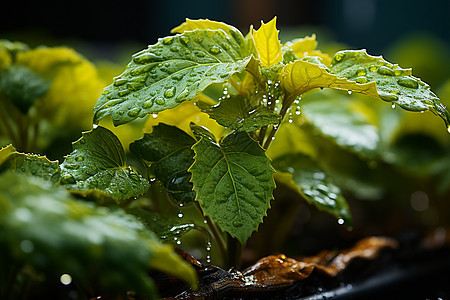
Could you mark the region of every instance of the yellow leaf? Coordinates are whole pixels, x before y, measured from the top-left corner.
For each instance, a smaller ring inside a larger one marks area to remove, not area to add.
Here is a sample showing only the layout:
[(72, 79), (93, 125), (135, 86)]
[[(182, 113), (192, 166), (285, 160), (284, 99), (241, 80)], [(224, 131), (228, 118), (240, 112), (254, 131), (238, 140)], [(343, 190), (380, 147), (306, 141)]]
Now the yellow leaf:
[(226, 129), (218, 124), (215, 120), (209, 118), (209, 115), (201, 111), (190, 101), (185, 101), (176, 107), (172, 109), (163, 111), (158, 114), (156, 118), (150, 116), (146, 122), (144, 129), (145, 132), (151, 132), (153, 126), (155, 126), (159, 123), (164, 123), (168, 125), (172, 125), (177, 127), (187, 133), (192, 135), (189, 124), (193, 122), (199, 125), (208, 128), (218, 139), (226, 134)]
[(13, 153), (16, 149), (11, 144), (9, 145), (4, 147), (0, 149), (0, 166), (9, 156), (9, 155)]
[(324, 53), (323, 54), (320, 50), (316, 50), (317, 44), (316, 37), (314, 33), (311, 37), (308, 36), (301, 39), (295, 40), (293, 44), (288, 44), (289, 47), (293, 50), (295, 55), (299, 58), (301, 58), (307, 56), (317, 56), (321, 58), (322, 58), (322, 62), (326, 65), (329, 66), (331, 62), (331, 58), (328, 54)]
[(281, 83), (287, 94), (287, 98), (292, 100), (298, 97), (298, 96), (311, 89), (319, 87), (324, 87), (357, 92), (368, 95), (369, 96), (378, 98), (378, 94), (375, 82), (371, 82), (364, 84), (359, 84), (354, 81), (347, 80), (346, 78), (338, 78), (336, 75), (328, 73), (325, 69), (316, 64), (300, 60), (292, 62), (285, 66), (282, 72)]
[(261, 27), (257, 30), (253, 30), (253, 40), (259, 56), (263, 66), (269, 67), (278, 62), (281, 62), (282, 60), (281, 44), (278, 38), (278, 32), (279, 32), (276, 28), (276, 17), (266, 24), (263, 22), (261, 22)]
[(229, 25), (221, 22), (213, 21), (206, 19), (193, 20), (186, 18), (186, 21), (179, 26), (171, 30), (171, 33), (182, 33), (186, 31), (192, 31), (198, 29), (209, 29), (214, 30), (221, 29), (225, 31), (225, 32), (234, 31), (238, 31), (237, 29), (232, 26)]
[(12, 62), (11, 57), (9, 53), (6, 49), (0, 49), (0, 71), (2, 71), (9, 67), (9, 66), (11, 63)]

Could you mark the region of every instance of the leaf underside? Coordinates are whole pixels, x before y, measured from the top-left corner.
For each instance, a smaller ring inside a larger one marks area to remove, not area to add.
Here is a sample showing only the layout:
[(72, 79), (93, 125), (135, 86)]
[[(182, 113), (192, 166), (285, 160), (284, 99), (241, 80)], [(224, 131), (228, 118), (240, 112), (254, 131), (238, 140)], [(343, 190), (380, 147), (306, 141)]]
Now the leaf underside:
[(148, 181), (130, 167), (125, 165), (125, 153), (121, 144), (117, 137), (109, 130), (100, 126), (88, 132), (84, 132), (81, 138), (77, 141), (73, 143), (73, 150), (61, 165), (61, 176), (60, 183), (65, 186), (68, 190), (80, 193), (84, 195), (91, 194), (98, 194), (107, 196), (118, 201), (138, 196), (146, 192), (149, 187)]
[(336, 218), (343, 219), (347, 226), (351, 226), (351, 215), (348, 204), (343, 196), (339, 187), (332, 183), (329, 177), (312, 159), (305, 155), (301, 154), (289, 154), (273, 161), (273, 166), (280, 171), (285, 172), (289, 175), (277, 177), (283, 182), (292, 187), (300, 193), (308, 203), (312, 204), (320, 210), (327, 212), (335, 216)]
[(171, 196), (179, 202), (192, 202), (195, 198), (195, 192), (191, 191), (193, 187), (190, 181), (191, 174), (187, 171), (194, 161), (194, 153), (191, 148), (195, 142), (195, 139), (176, 127), (161, 123), (157, 126), (154, 126), (151, 134), (144, 134), (144, 137), (130, 144), (130, 151), (138, 157), (150, 162), (150, 172), (160, 181)]
[(189, 170), (192, 174), (192, 180), (196, 194), (196, 199), (200, 204), (205, 215), (209, 216), (213, 222), (215, 222), (224, 230), (244, 244), (250, 236), (258, 227), (270, 206), (270, 201), (272, 197), (272, 191), (275, 187), (272, 175), (274, 171), (263, 149), (245, 132), (234, 132), (227, 136), (218, 145), (212, 135), (203, 128), (192, 126), (193, 131), (198, 141), (193, 147), (195, 154), (195, 162)]
[(104, 89), (94, 108), (94, 123), (98, 123), (104, 116), (111, 115), (115, 126), (127, 123), (138, 117), (141, 117), (175, 107), (184, 101), (193, 99), (207, 87), (214, 83), (222, 83), (228, 80), (233, 74), (244, 70), (250, 58), (244, 54), (244, 37), (240, 34), (220, 29), (212, 30), (198, 29), (193, 31), (186, 31), (177, 35), (159, 39), (157, 43), (134, 55), (126, 70), (110, 85)]

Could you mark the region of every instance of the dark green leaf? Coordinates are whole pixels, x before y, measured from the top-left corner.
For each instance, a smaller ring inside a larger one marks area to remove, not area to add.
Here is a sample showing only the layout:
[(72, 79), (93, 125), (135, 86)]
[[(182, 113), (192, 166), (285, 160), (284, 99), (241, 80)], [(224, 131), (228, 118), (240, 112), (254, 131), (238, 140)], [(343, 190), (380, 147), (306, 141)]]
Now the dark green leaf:
[(215, 140), (211, 133), (198, 126), (194, 125), (191, 127), (198, 141), (193, 147), (196, 155), (194, 164), (189, 170), (192, 174), (192, 180), (196, 194), (196, 199), (200, 204), (204, 214), (210, 217), (212, 221), (218, 223), (221, 228), (244, 244), (250, 236), (258, 227), (270, 206), (270, 202), (275, 185), (272, 175), (274, 171), (270, 165), (270, 161), (266, 156), (264, 151), (246, 132), (234, 132), (225, 137), (219, 144)]
[(435, 94), (430, 90), (430, 86), (418, 78), (412, 76), (412, 69), (401, 69), (397, 64), (393, 64), (385, 60), (380, 56), (372, 56), (367, 54), (365, 50), (347, 50), (337, 52), (334, 57), (331, 64), (331, 73), (335, 74), (340, 77), (343, 77), (361, 84), (375, 81), (378, 94), (381, 99), (392, 103), (410, 111), (422, 111), (429, 110), (442, 118), (445, 122), (450, 132), (450, 114), (445, 106)]
[(221, 125), (233, 130), (250, 132), (255, 131), (264, 126), (272, 124), (278, 124), (280, 117), (279, 115), (269, 110), (267, 107), (263, 106), (253, 107), (246, 98), (239, 95), (232, 96), (223, 100), (216, 106), (206, 108), (202, 111), (207, 112), (210, 117), (214, 119)]
[(130, 144), (130, 151), (140, 158), (150, 162), (150, 172), (159, 180), (174, 199), (180, 202), (192, 202), (195, 198), (195, 192), (192, 191), (192, 184), (190, 181), (190, 173), (187, 171), (194, 161), (194, 153), (191, 148), (195, 142), (195, 139), (176, 127), (161, 123), (157, 126), (153, 127), (153, 132), (150, 134), (144, 134), (144, 137)]
[(2, 94), (14, 104), (22, 113), (26, 114), (31, 106), (35, 103), (35, 101), (44, 96), (50, 87), (51, 83), (25, 66), (15, 65), (8, 68), (0, 73), (0, 95)]
[(13, 152), (8, 157), (0, 167), (0, 172), (7, 170), (11, 170), (21, 174), (36, 176), (48, 181), (56, 182), (60, 176), (60, 172), (59, 165), (58, 161), (52, 161), (48, 160), (45, 156), (41, 156), (32, 154), (28, 154)]
[(69, 274), (79, 286), (86, 290), (97, 289), (96, 292), (114, 296), (123, 295), (130, 290), (155, 298), (155, 287), (147, 272), (153, 268), (175, 275), (195, 285), (195, 270), (174, 253), (172, 247), (164, 245), (133, 216), (126, 214), (121, 210), (112, 211), (104, 207), (96, 208), (92, 204), (72, 199), (64, 189), (56, 188), (47, 182), (35, 177), (26, 177), (7, 172), (0, 175), (0, 242), (2, 254), (0, 261), (2, 268), (26, 264), (28, 269), (33, 268), (47, 281), (56, 282), (62, 274)]
[(181, 34), (160, 39), (156, 44), (134, 55), (126, 70), (109, 86), (105, 88), (94, 109), (94, 119), (95, 123), (107, 115), (111, 115), (115, 125), (123, 124), (151, 113), (155, 113), (175, 107), (184, 101), (191, 100), (211, 84), (225, 82), (235, 73), (243, 71), (251, 56), (244, 56), (245, 52), (243, 48), (244, 40), (242, 35), (233, 35), (220, 29), (214, 30), (199, 29), (194, 31), (186, 31)]
[(60, 182), (69, 190), (83, 194), (98, 194), (108, 196), (116, 200), (123, 200), (143, 194), (149, 189), (149, 182), (130, 167), (125, 165), (125, 154), (122, 146), (119, 140), (112, 132), (100, 126), (88, 132), (84, 132), (81, 138), (72, 144), (74, 149), (61, 166), (61, 178)]
[(273, 161), (273, 166), (278, 170), (288, 173), (292, 175), (287, 183), (290, 186), (295, 186), (297, 190), (309, 203), (314, 205), (319, 209), (327, 212), (344, 221), (349, 226), (351, 226), (351, 214), (347, 203), (341, 192), (340, 188), (335, 185), (327, 174), (309, 157), (302, 154), (293, 154), (281, 157)]
[(175, 243), (180, 237), (191, 230), (195, 225), (191, 223), (187, 223), (183, 224), (172, 222), (158, 214), (141, 209), (137, 208), (127, 209), (127, 212), (135, 216), (149, 229), (156, 234), (156, 235), (161, 241), (166, 242), (171, 242)]

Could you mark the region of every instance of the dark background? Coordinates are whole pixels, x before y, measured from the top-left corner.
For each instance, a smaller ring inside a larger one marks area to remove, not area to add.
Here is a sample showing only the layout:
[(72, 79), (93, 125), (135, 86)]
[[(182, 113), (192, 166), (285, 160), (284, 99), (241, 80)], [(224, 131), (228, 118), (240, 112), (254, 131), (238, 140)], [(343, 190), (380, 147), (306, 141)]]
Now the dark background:
[(40, 44), (53, 45), (66, 45), (74, 48), (92, 60), (105, 59), (115, 60), (118, 51), (126, 45), (131, 49), (126, 51), (128, 55), (156, 42), (157, 38), (169, 35), (171, 29), (182, 23), (187, 18), (207, 18), (232, 24), (242, 30), (245, 35), (252, 23), (258, 29), (261, 20), (270, 21), (274, 16), (278, 17), (278, 27), (285, 36), (281, 39), (291, 37), (287, 29), (298, 28), (293, 38), (316, 32), (319, 42), (328, 39), (354, 49), (367, 48), (369, 53), (376, 55), (386, 52), (386, 48), (395, 42), (412, 35), (420, 35), (430, 37), (445, 51), (444, 55), (449, 58), (450, 40), (450, 1), (446, 0), (421, 1), (417, 0), (402, 1), (388, 0), (323, 0), (317, 1), (286, 0), (282, 1), (270, 0), (204, 0), (192, 1), (188, 0), (138, 1), (113, 0), (41, 1), (27, 1), (7, 0), (0, 5), (0, 38), (23, 41), (34, 47)]

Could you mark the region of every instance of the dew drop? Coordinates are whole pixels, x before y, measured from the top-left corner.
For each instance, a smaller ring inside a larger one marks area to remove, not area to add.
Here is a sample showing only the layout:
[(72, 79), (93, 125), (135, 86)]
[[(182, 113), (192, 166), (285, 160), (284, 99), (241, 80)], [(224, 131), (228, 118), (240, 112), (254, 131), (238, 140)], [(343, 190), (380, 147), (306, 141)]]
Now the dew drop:
[(78, 156), (74, 159), (78, 162), (82, 162), (84, 159), (84, 157), (80, 155), (81, 156)]
[(167, 98), (171, 98), (175, 95), (176, 89), (175, 87), (171, 87), (169, 88), (164, 92), (164, 96)]
[(393, 108), (391, 109), (395, 109), (396, 106), (395, 103), (392, 103), (391, 107)]
[(361, 67), (357, 69), (356, 74), (358, 76), (363, 76), (367, 74), (367, 72), (365, 68)]
[(60, 281), (63, 285), (67, 285), (71, 284), (72, 280), (72, 279), (71, 275), (67, 274), (64, 274), (60, 276)]
[(447, 128), (447, 130), (450, 134), (450, 124)]
[(377, 71), (377, 67), (375, 66), (370, 66), (369, 69), (371, 72), (376, 72)]
[(119, 90), (118, 95), (122, 97), (127, 95), (132, 92), (130, 91), (132, 90), (126, 89), (120, 91)]
[(127, 83), (128, 81), (127, 79), (119, 78), (115, 80), (113, 85), (116, 86), (120, 86)]
[(242, 227), (243, 225), (243, 223), (241, 219), (237, 218), (235, 218), (232, 222), (233, 226), (238, 227)]
[(209, 255), (206, 256), (206, 261), (207, 263), (211, 263), (211, 256)]
[(351, 90), (348, 90), (347, 92), (350, 96), (353, 92)]
[(60, 180), (60, 183), (64, 185), (65, 184), (75, 184), (76, 182), (75, 178), (70, 174), (66, 174), (62, 176)]
[(175, 38), (171, 37), (167, 37), (163, 39), (162, 38), (162, 43), (165, 45), (169, 45), (173, 43), (173, 39)]
[(160, 97), (159, 97), (155, 100), (156, 104), (160, 105), (164, 105), (165, 103), (165, 102), (164, 98)]
[(396, 101), (398, 100), (398, 96), (394, 94), (389, 93), (379, 92), (379, 95), (382, 100), (392, 102), (392, 101)]
[(221, 53), (222, 51), (219, 47), (215, 46), (214, 46), (210, 48), (209, 52), (216, 55), (217, 54)]
[(178, 211), (177, 216), (179, 218), (183, 218), (184, 214), (180, 211)]
[(402, 78), (401, 78), (396, 82), (400, 85), (404, 87), (410, 88), (417, 89), (419, 86), (418, 82), (414, 79), (409, 77), (404, 77)]
[(137, 67), (132, 70), (131, 70), (130, 74), (133, 76), (141, 75), (141, 74), (149, 72), (154, 66), (154, 64), (150, 64), (148, 65)]
[(362, 84), (367, 83), (368, 81), (368, 79), (366, 77), (362, 76), (358, 77), (357, 77), (354, 79), (357, 83)]
[(189, 41), (189, 38), (186, 36), (180, 36), (180, 40), (182, 44), (186, 45)]
[(335, 55), (334, 60), (336, 60), (338, 62), (342, 61), (343, 57), (344, 59), (345, 53), (339, 52)]
[(133, 172), (131, 172), (130, 175), (130, 177), (133, 181), (138, 182), (140, 181), (140, 176), (137, 174)]
[(154, 53), (148, 52), (135, 57), (133, 59), (134, 62), (140, 64), (144, 64), (149, 63), (155, 61), (162, 60), (162, 58)]
[(137, 108), (134, 108), (128, 111), (128, 116), (133, 117), (139, 116), (137, 115), (140, 113), (141, 109), (140, 107), (135, 107)]
[(380, 66), (382, 67), (378, 68), (377, 73), (381, 75), (395, 76), (394, 75), (394, 71), (388, 67), (384, 66)]
[(152, 107), (153, 103), (153, 99), (149, 99), (145, 101), (142, 105), (142, 106), (144, 109), (148, 109), (148, 108)]
[(152, 116), (155, 120), (157, 118), (158, 114), (154, 113), (156, 114), (152, 114)]
[(339, 223), (337, 224), (343, 225), (345, 223), (344, 219), (340, 218), (340, 220), (339, 218), (337, 222)]

